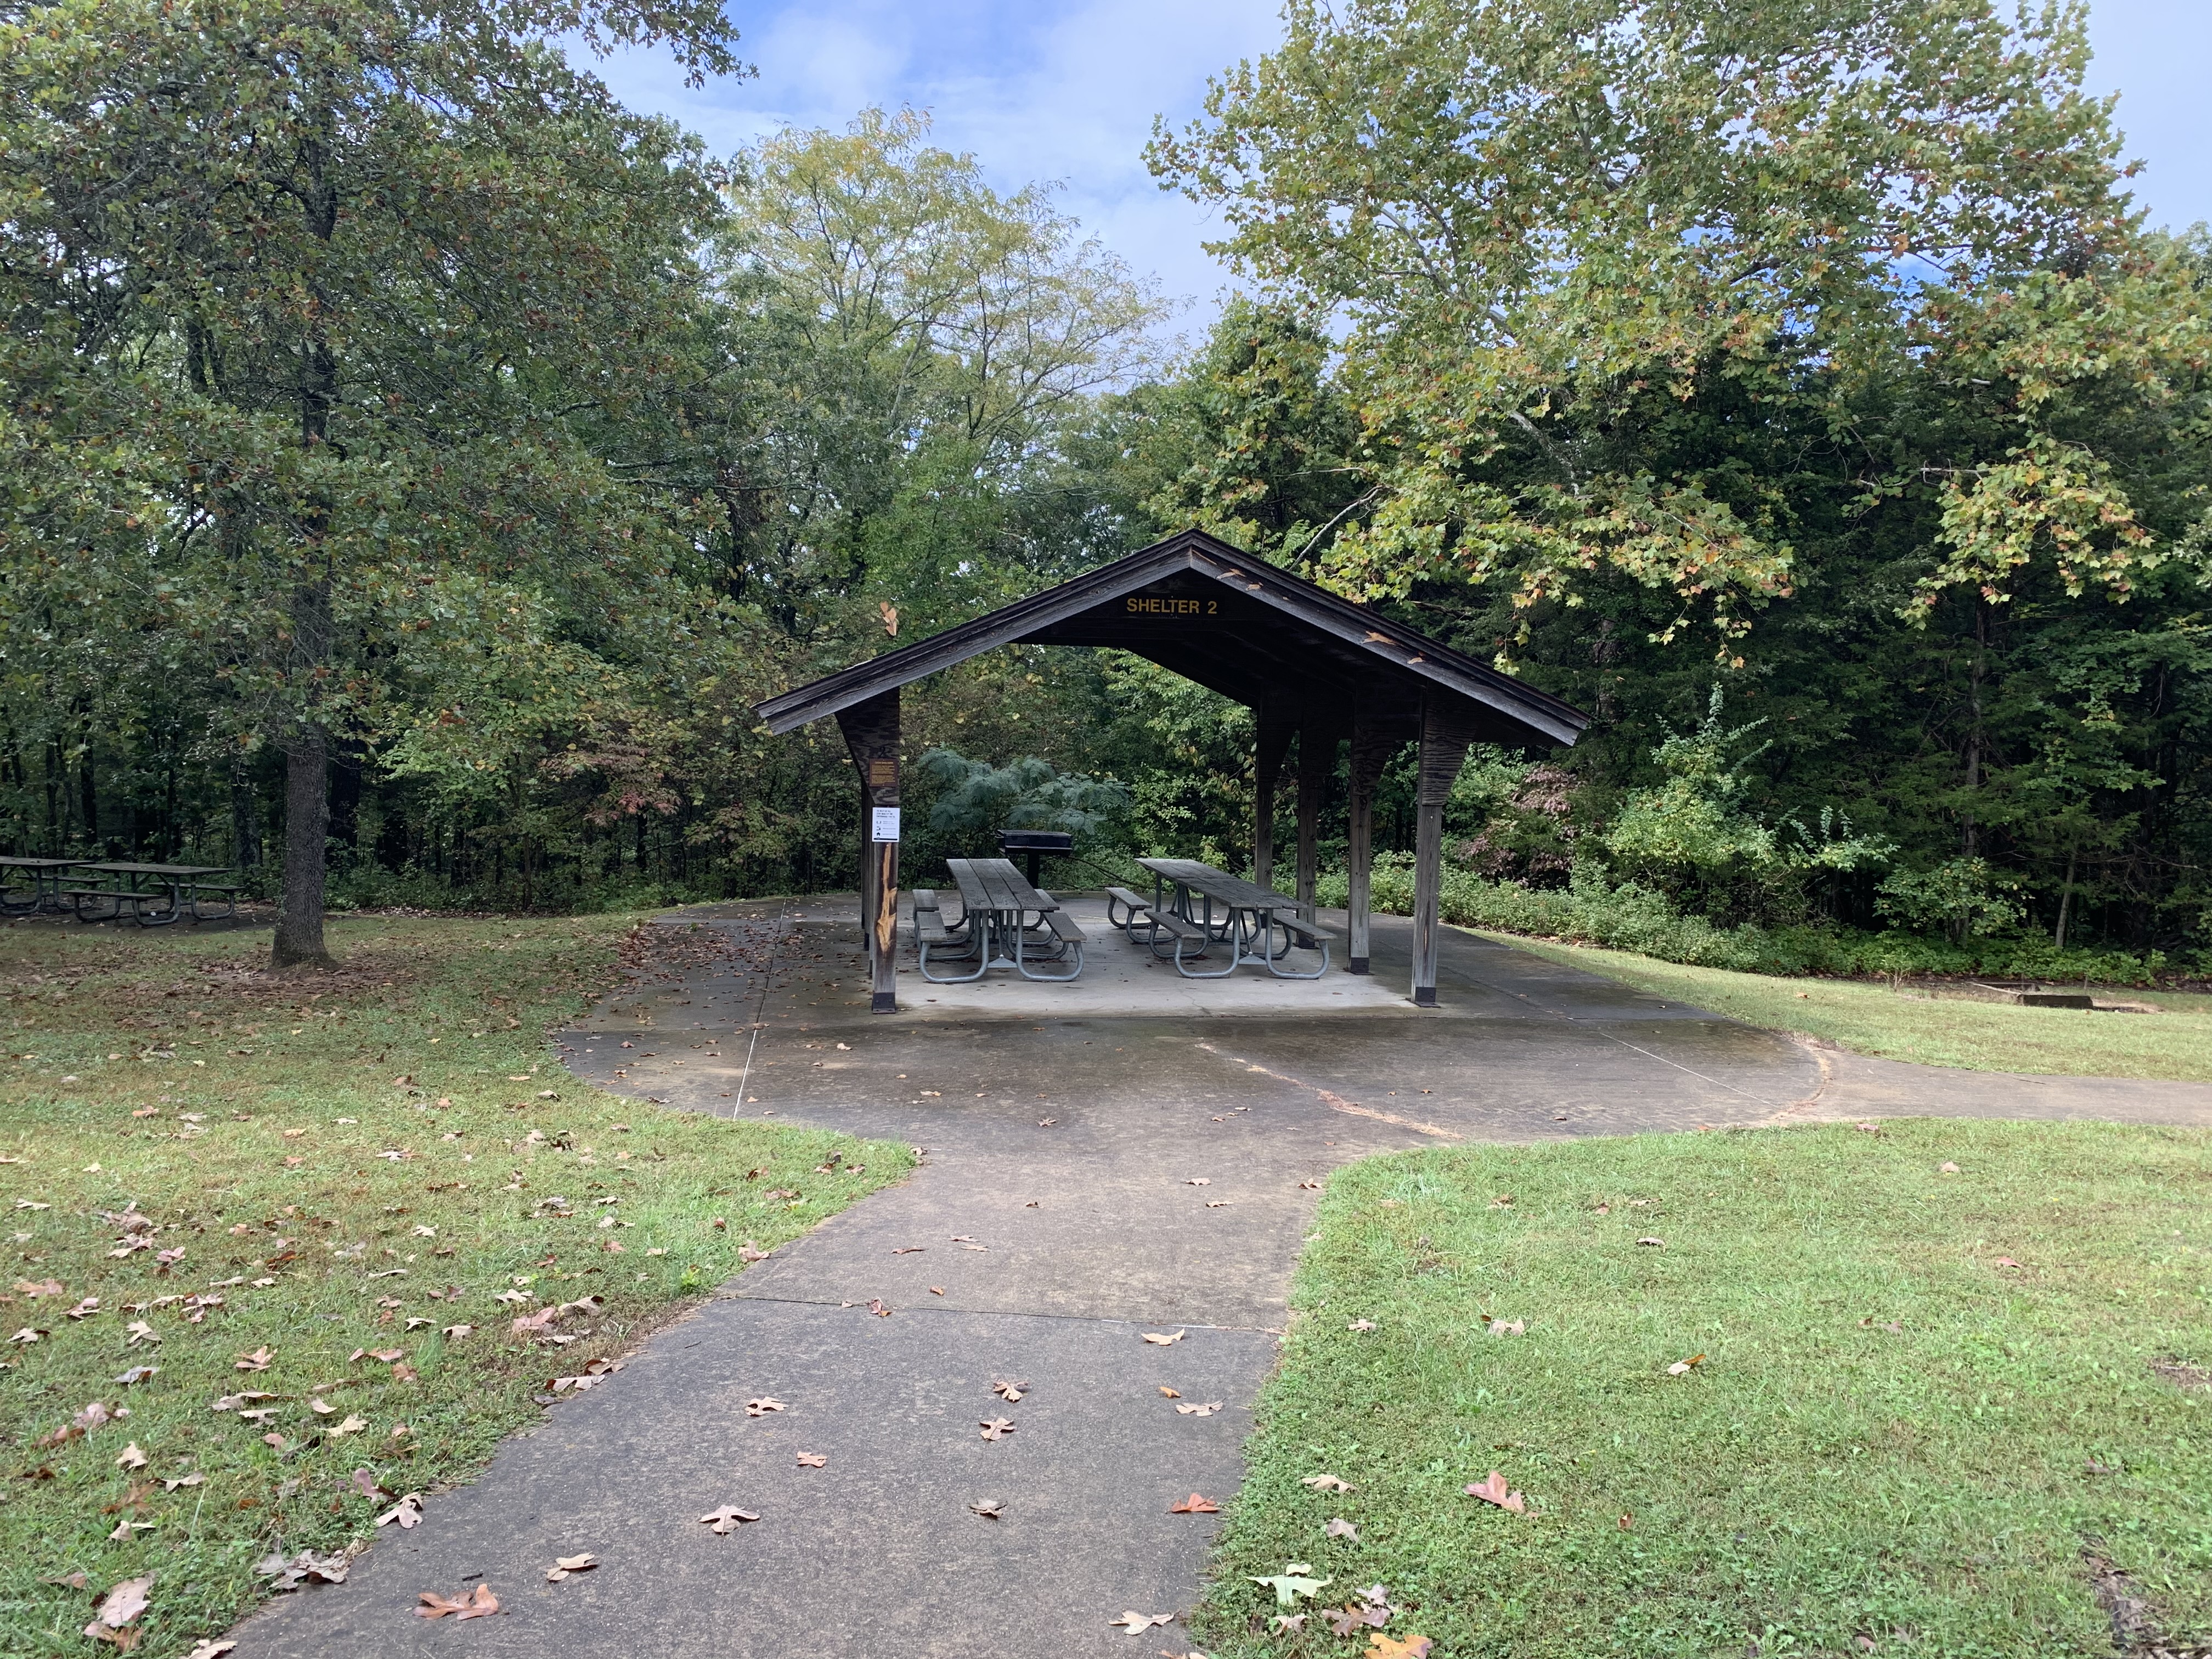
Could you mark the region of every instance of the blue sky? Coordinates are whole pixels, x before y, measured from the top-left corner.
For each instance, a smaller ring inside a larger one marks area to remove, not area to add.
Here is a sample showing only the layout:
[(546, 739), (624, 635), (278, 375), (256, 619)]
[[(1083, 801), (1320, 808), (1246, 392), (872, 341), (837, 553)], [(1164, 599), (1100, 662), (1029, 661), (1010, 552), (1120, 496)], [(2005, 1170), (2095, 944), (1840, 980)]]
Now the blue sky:
[[(1157, 189), (1139, 155), (1156, 113), (1178, 123), (1196, 114), (1209, 75), (1270, 48), (1278, 33), (1278, 0), (729, 0), (755, 78), (689, 89), (665, 59), (638, 54), (602, 66), (626, 102), (675, 116), (721, 152), (736, 149), (785, 124), (839, 127), (868, 104), (930, 110), (941, 143), (975, 154), (994, 181), (1010, 188), (1036, 179), (1060, 181), (1065, 204), (1109, 246), (1189, 306), (1186, 321), (1202, 324), (1229, 279), (1200, 246), (1218, 227), (1190, 204)], [(2135, 186), (2154, 222), (2179, 226), (2212, 218), (2212, 125), (2205, 114), (2204, 70), (2212, 61), (2212, 0), (2092, 0), (2093, 88), (2121, 94), (2118, 117), (2130, 154), (2148, 164)]]

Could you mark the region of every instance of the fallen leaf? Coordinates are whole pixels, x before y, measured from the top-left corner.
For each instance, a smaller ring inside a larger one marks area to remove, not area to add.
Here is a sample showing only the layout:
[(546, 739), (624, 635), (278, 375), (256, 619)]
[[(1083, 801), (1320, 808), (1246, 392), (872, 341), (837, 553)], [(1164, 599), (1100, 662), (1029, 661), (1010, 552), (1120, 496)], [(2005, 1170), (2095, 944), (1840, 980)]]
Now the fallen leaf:
[(1668, 1375), (1679, 1376), (1686, 1374), (1704, 1362), (1706, 1355), (1700, 1353), (1673, 1363), (1667, 1367)]
[(1465, 1493), (1516, 1514), (1524, 1514), (1526, 1510), (1525, 1495), (1517, 1491), (1509, 1491), (1507, 1482), (1500, 1472), (1492, 1469), (1482, 1482), (1468, 1485), (1464, 1489)]
[(1211, 1514), (1218, 1512), (1218, 1506), (1214, 1501), (1194, 1492), (1188, 1498), (1171, 1504), (1168, 1512), (1173, 1514)]
[(757, 1514), (742, 1510), (732, 1504), (726, 1504), (700, 1518), (702, 1523), (709, 1525), (717, 1534), (726, 1534), (735, 1530), (744, 1523), (757, 1521), (760, 1517)]
[(500, 1611), (500, 1604), (487, 1583), (478, 1583), (468, 1596), (443, 1597), (429, 1592), (420, 1592), (419, 1600), (422, 1604), (415, 1610), (420, 1617), (433, 1620), (453, 1614), (458, 1621), (495, 1614)]
[(1346, 1494), (1355, 1490), (1354, 1486), (1329, 1473), (1303, 1478), (1301, 1483), (1315, 1489)]
[(135, 1442), (127, 1445), (113, 1461), (117, 1466), (135, 1469), (143, 1468), (148, 1461), (148, 1457)]
[(1016, 1426), (1011, 1420), (1001, 1418), (981, 1420), (981, 1437), (987, 1441), (998, 1441), (1015, 1431)]
[(1664, 1248), (1664, 1241), (1656, 1236), (1644, 1236), (1638, 1238), (1635, 1242), (1639, 1246)]
[(869, 1312), (874, 1316), (886, 1317), (890, 1316), (893, 1310), (879, 1298), (871, 1298), (867, 1305)]
[(546, 1572), (547, 1582), (562, 1582), (571, 1575), (594, 1570), (601, 1564), (589, 1553), (557, 1559), (555, 1566)]
[(786, 1403), (770, 1397), (764, 1397), (747, 1401), (745, 1409), (748, 1418), (757, 1418), (771, 1413), (783, 1412), (788, 1408)]
[(1178, 1391), (1164, 1385), (1160, 1385), (1158, 1393), (1166, 1397), (1171, 1399), (1176, 1399), (1181, 1397)]
[(1358, 1541), (1358, 1534), (1357, 1525), (1341, 1517), (1333, 1517), (1325, 1525), (1325, 1535), (1334, 1538), (1340, 1537)]
[(251, 1353), (240, 1355), (234, 1363), (234, 1369), (248, 1371), (260, 1371), (269, 1369), (273, 1357), (270, 1349), (264, 1346)]
[(1020, 1401), (1030, 1387), (1026, 1380), (994, 1379), (992, 1387), (994, 1392), (1011, 1403)]
[(1205, 1177), (1188, 1178), (1186, 1183), (1194, 1186), (1206, 1186), (1210, 1185), (1210, 1178)]
[(1149, 1345), (1167, 1346), (1182, 1340), (1187, 1333), (1183, 1328), (1171, 1334), (1152, 1333), (1143, 1333), (1143, 1340)]
[(410, 1493), (403, 1497), (386, 1512), (376, 1517), (374, 1524), (380, 1527), (395, 1522), (402, 1530), (410, 1529), (420, 1522), (422, 1517), (420, 1495)]
[(914, 1247), (896, 1247), (889, 1252), (895, 1255), (901, 1255), (912, 1253), (922, 1253), (927, 1247), (912, 1246)]
[(237, 1645), (234, 1641), (228, 1639), (203, 1638), (185, 1656), (185, 1659), (216, 1659), (234, 1650)]
[(1486, 1334), (1495, 1336), (1516, 1336), (1524, 1334), (1527, 1322), (1523, 1320), (1507, 1321), (1501, 1319), (1492, 1319), (1485, 1316)]
[(356, 1414), (349, 1414), (340, 1424), (331, 1426), (327, 1431), (330, 1436), (336, 1437), (362, 1431), (368, 1427), (367, 1421)]
[(2021, 1265), (2016, 1260), (2008, 1256), (2001, 1255), (1994, 1259), (1994, 1265), (2000, 1267), (2016, 1268)]
[(1148, 1615), (1130, 1609), (1109, 1622), (1110, 1626), (1124, 1628), (1130, 1635), (1139, 1634), (1152, 1627), (1164, 1626), (1171, 1622), (1176, 1615), (1172, 1613)]
[(110, 1631), (118, 1631), (133, 1622), (149, 1606), (149, 1592), (153, 1579), (150, 1576), (118, 1582), (106, 1593), (96, 1612), (93, 1625), (88, 1626), (85, 1634), (99, 1636), (98, 1627), (104, 1626)]
[(1434, 1645), (1431, 1638), (1423, 1635), (1413, 1634), (1402, 1638), (1394, 1638), (1378, 1632), (1370, 1637), (1370, 1646), (1363, 1659), (1427, 1659)]
[(1180, 1415), (1209, 1416), (1222, 1407), (1224, 1402), (1218, 1401), (1202, 1404), (1178, 1403), (1175, 1407), (1176, 1412)]
[(1273, 1589), (1279, 1605), (1292, 1606), (1296, 1596), (1311, 1597), (1334, 1580), (1326, 1578), (1317, 1579), (1309, 1576), (1305, 1564), (1292, 1563), (1288, 1565), (1282, 1574), (1252, 1577), (1254, 1583)]
[(1956, 1163), (1947, 1161), (1939, 1166), (1939, 1173), (1953, 1174), (1960, 1173), (1960, 1167)]
[(1309, 1179), (1298, 1182), (1299, 1188), (1306, 1190), (1318, 1190), (1322, 1184), (1317, 1180)]
[(826, 1455), (802, 1451), (796, 1455), (796, 1462), (800, 1467), (817, 1468), (826, 1467)]
[(970, 1511), (981, 1518), (995, 1520), (1001, 1517), (1005, 1505), (1003, 1500), (980, 1500), (969, 1505)]

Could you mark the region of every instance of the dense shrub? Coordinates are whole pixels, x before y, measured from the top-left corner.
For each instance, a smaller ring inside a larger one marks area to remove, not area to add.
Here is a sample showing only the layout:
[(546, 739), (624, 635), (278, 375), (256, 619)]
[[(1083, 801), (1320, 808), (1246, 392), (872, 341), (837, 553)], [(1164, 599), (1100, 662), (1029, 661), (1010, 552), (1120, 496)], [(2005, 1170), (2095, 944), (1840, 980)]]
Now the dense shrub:
[[(1667, 961), (1775, 975), (1975, 975), (2119, 984), (2149, 984), (2169, 966), (2166, 954), (2058, 948), (2041, 937), (1971, 937), (1964, 943), (1893, 930), (1872, 932), (1831, 925), (1723, 927), (1679, 910), (1665, 896), (1633, 882), (1616, 882), (1600, 866), (1583, 864), (1565, 889), (1540, 889), (1486, 878), (1463, 868), (1446, 867), (1439, 907), (1447, 922), (1638, 952)], [(1414, 892), (1410, 855), (1388, 853), (1376, 857), (1372, 880), (1372, 908), (1385, 913), (1410, 914)], [(1347, 897), (1347, 878), (1341, 870), (1325, 872), (1318, 886), (1322, 903), (1341, 906)]]

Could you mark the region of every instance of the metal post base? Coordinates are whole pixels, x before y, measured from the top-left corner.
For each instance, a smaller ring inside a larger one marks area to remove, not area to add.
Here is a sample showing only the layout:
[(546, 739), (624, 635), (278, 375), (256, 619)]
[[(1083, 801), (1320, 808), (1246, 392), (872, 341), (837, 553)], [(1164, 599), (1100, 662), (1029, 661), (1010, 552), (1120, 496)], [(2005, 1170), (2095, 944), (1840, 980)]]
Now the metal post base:
[(872, 994), (871, 1012), (877, 1014), (895, 1013), (898, 1011), (896, 993), (878, 991)]
[(1432, 986), (1417, 986), (1413, 988), (1413, 1000), (1415, 1006), (1424, 1007), (1432, 1007), (1437, 1006), (1437, 988)]
[(1370, 971), (1370, 959), (1365, 957), (1347, 957), (1346, 965), (1346, 972), (1356, 975), (1367, 975)]

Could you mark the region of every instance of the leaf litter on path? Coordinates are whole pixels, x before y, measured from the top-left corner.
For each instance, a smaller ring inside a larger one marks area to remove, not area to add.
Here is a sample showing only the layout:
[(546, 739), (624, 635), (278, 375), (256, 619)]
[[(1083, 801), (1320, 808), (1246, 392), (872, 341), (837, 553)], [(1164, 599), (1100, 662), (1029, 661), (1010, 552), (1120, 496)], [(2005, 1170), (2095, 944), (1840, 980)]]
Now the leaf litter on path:
[(426, 1591), (419, 1593), (420, 1605), (415, 1610), (421, 1618), (434, 1620), (450, 1615), (460, 1621), (495, 1614), (501, 1611), (500, 1604), (488, 1583), (478, 1583), (467, 1595), (449, 1597)]

